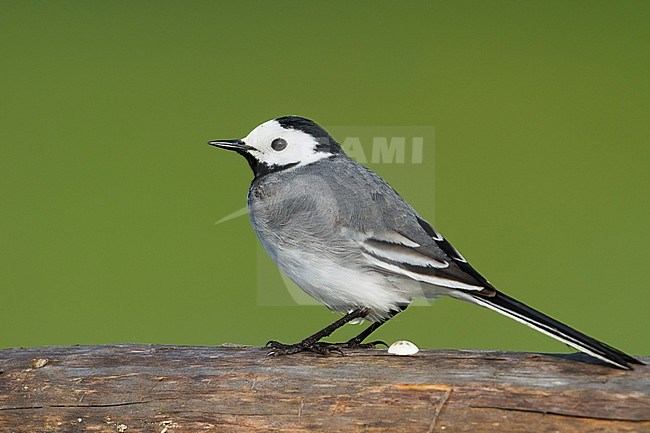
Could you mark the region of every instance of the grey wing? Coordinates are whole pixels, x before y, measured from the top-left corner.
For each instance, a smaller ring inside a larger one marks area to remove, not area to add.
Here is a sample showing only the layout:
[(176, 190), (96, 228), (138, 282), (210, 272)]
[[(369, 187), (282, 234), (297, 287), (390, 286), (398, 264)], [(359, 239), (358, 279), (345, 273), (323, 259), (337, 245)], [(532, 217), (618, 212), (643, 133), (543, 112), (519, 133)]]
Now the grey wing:
[(421, 282), (456, 290), (476, 292), (490, 296), (495, 292), (493, 286), (468, 263), (462, 255), (436, 230), (422, 218), (415, 214), (411, 223), (390, 231), (374, 233), (361, 241), (361, 246), (368, 260), (379, 268), (411, 278)]
[[(477, 292), (489, 296), (494, 292), (493, 286), (472, 267), (465, 259), (439, 232), (423, 219), (416, 212), (390, 185), (369, 169), (355, 164), (358, 171), (354, 176), (345, 176), (357, 185), (339, 185), (344, 190), (356, 192), (347, 196), (355, 199), (343, 205), (341, 209), (354, 209), (363, 215), (344, 215), (344, 220), (352, 226), (352, 237), (356, 238), (365, 257), (373, 266), (388, 272), (437, 286), (465, 291)], [(361, 195), (357, 192), (364, 191)]]

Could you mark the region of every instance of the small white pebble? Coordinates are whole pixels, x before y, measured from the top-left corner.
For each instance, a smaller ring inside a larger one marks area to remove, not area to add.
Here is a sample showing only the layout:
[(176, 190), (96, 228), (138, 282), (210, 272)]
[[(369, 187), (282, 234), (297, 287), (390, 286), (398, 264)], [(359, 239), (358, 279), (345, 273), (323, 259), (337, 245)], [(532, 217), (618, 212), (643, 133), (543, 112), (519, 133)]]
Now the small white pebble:
[(118, 424), (116, 428), (119, 433), (122, 433), (127, 430), (128, 427), (124, 424)]
[(408, 341), (400, 340), (393, 343), (388, 349), (388, 353), (396, 355), (413, 355), (419, 352), (419, 348), (414, 344)]

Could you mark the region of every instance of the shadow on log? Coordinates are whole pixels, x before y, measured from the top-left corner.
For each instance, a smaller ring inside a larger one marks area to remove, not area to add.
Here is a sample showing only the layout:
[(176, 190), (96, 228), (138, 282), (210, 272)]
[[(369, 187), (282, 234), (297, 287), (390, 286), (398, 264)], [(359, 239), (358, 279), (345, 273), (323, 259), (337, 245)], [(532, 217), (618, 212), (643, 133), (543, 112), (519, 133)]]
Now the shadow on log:
[(275, 358), (266, 356), (268, 349), (253, 347), (176, 347), (140, 345), (82, 346), (0, 350), (0, 432), (144, 432), (167, 433), (212, 431), (237, 432), (261, 431), (304, 432), (308, 431), (419, 432), (650, 432), (650, 366), (640, 366), (631, 372), (587, 362), (588, 358), (580, 355), (544, 355), (528, 353), (424, 350), (413, 356), (392, 356), (384, 350), (350, 351), (344, 356), (323, 356), (304, 354)]

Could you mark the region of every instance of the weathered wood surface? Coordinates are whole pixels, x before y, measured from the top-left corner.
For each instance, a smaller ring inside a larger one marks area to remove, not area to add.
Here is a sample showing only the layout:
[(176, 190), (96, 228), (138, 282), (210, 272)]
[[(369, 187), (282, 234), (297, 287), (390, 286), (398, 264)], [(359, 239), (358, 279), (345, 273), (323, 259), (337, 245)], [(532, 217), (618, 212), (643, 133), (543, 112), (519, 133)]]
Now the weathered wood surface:
[(523, 353), (425, 350), (412, 357), (389, 356), (385, 350), (352, 351), (343, 356), (324, 357), (308, 353), (276, 358), (266, 356), (267, 349), (248, 347), (172, 347), (141, 345), (87, 346), (0, 350), (0, 432), (144, 432), (167, 433), (213, 431), (217, 432), (272, 431), (297, 432), (313, 431), (416, 432), (650, 432), (650, 367), (640, 366), (631, 372), (578, 361), (588, 359), (580, 355), (556, 356)]

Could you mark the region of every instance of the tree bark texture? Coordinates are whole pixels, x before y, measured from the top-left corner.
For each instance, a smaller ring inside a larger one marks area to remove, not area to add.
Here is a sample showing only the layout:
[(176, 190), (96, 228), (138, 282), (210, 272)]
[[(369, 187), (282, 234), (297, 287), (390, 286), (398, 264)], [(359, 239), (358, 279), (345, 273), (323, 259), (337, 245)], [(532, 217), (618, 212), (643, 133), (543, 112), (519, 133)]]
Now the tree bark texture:
[(504, 352), (424, 350), (412, 356), (396, 356), (379, 349), (347, 351), (344, 356), (324, 356), (308, 353), (279, 357), (266, 357), (268, 349), (241, 346), (193, 347), (134, 345), (51, 347), (0, 350), (0, 432), (144, 432), (167, 433), (194, 432), (307, 432), (320, 431), (385, 432), (650, 432), (650, 366), (639, 366), (629, 372), (600, 365), (582, 355), (550, 355)]

